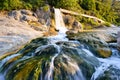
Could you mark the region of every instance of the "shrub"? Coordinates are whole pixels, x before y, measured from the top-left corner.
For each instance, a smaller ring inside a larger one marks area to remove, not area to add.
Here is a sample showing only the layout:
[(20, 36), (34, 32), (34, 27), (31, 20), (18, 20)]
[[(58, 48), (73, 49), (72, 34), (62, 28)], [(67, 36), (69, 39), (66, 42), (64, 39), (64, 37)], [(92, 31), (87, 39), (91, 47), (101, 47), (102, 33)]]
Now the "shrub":
[(22, 8), (22, 2), (19, 0), (5, 0), (1, 2), (2, 5), (1, 6), (2, 10), (7, 10), (18, 9)]
[(29, 3), (24, 3), (24, 8), (30, 10), (32, 9), (32, 5)]
[(49, 9), (49, 5), (45, 5), (44, 7), (43, 5), (43, 9), (46, 13)]
[(78, 11), (79, 7), (77, 0), (60, 0), (58, 4), (57, 2), (56, 8), (57, 7), (63, 8), (71, 10), (76, 10), (77, 9)]
[(21, 4), (22, 6), (22, 2), (19, 0), (9, 0), (9, 4), (8, 2), (10, 9), (18, 9), (22, 8)]
[(105, 26), (110, 27), (111, 25), (109, 22), (105, 22), (104, 24)]
[(81, 7), (86, 10), (94, 10), (95, 8), (95, 0), (82, 0), (80, 4)]
[(37, 9), (38, 8), (45, 5), (45, 0), (28, 0), (28, 4), (29, 2), (31, 4), (33, 9)]

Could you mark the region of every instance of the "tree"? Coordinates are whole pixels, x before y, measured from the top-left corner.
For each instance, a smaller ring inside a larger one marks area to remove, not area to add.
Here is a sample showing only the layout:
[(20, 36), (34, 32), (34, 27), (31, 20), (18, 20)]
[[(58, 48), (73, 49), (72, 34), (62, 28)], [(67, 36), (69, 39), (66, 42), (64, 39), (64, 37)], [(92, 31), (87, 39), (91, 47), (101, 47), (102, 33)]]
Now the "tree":
[(22, 2), (19, 0), (7, 0), (9, 1), (8, 5), (9, 3), (9, 8), (12, 9), (18, 9), (22, 8)]
[(57, 5), (60, 1), (61, 0), (47, 0), (47, 3), (52, 6), (56, 7)]
[(22, 6), (22, 2), (19, 0), (1, 0), (0, 9), (5, 10), (20, 9)]
[(27, 4), (26, 7), (27, 5), (31, 6), (32, 4), (32, 8), (35, 9), (45, 5), (45, 0), (22, 0)]
[(9, 8), (9, 1), (8, 0), (4, 0), (1, 4), (3, 4), (1, 6), (2, 10), (8, 10)]
[(59, 3), (57, 3), (57, 7), (63, 8), (71, 10), (74, 10), (79, 8), (78, 1), (79, 0), (59, 0)]
[(80, 3), (80, 5), (83, 9), (88, 10), (94, 10), (95, 8), (95, 0), (81, 0)]
[(115, 13), (112, 8), (111, 6), (112, 4), (112, 0), (97, 0), (95, 4), (96, 4), (96, 11), (97, 15), (103, 16), (102, 17), (103, 19), (107, 21), (112, 23), (116, 21), (114, 20), (118, 17), (115, 15)]

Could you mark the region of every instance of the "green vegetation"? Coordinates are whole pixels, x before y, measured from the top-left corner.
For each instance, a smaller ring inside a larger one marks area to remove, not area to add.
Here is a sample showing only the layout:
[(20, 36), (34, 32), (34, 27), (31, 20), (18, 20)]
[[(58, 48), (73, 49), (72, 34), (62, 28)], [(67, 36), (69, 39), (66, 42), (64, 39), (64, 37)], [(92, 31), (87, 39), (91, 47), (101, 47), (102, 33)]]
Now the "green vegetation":
[(49, 10), (49, 6), (47, 5), (45, 5), (44, 7), (43, 5), (43, 9), (45, 12)]
[(8, 10), (21, 9), (32, 9), (33, 10), (39, 8), (40, 6), (44, 6), (45, 5), (45, 1), (43, 0), (1, 0), (0, 5), (0, 9), (3, 10)]
[(85, 17), (80, 17), (80, 15), (78, 19), (81, 24), (82, 22), (83, 28), (84, 29), (92, 29), (98, 27), (100, 24), (96, 21), (93, 19)]
[(60, 2), (55, 6), (58, 7), (67, 9), (72, 10), (76, 9), (74, 10), (79, 9), (80, 6), (78, 5), (77, 0), (60, 0)]
[(46, 6), (44, 5), (48, 4), (52, 7), (62, 8), (72, 10), (78, 12), (79, 12), (90, 15), (95, 16), (104, 20), (111, 23), (120, 25), (120, 1), (114, 0), (1, 0), (0, 5), (0, 10), (7, 10), (22, 9), (27, 9), (34, 10), (42, 6), (45, 6), (44, 8), (45, 11), (47, 11), (48, 7)]
[(81, 0), (81, 2), (79, 2), (79, 4), (83, 9), (88, 10), (94, 10), (95, 8), (95, 0)]
[(22, 8), (22, 2), (19, 0), (1, 0), (0, 5), (0, 9), (5, 10), (18, 9)]
[[(95, 16), (104, 20), (105, 21), (115, 24), (119, 25), (119, 21), (120, 15), (119, 17), (120, 13), (117, 13), (117, 11), (115, 11), (115, 7), (113, 7), (113, 5), (111, 4), (113, 4), (112, 0), (79, 0), (79, 5), (84, 9), (84, 13), (90, 15)], [(114, 4), (114, 6), (117, 6), (117, 9), (120, 8), (120, 7)], [(117, 1), (113, 0), (116, 2), (120, 2), (120, 1)]]

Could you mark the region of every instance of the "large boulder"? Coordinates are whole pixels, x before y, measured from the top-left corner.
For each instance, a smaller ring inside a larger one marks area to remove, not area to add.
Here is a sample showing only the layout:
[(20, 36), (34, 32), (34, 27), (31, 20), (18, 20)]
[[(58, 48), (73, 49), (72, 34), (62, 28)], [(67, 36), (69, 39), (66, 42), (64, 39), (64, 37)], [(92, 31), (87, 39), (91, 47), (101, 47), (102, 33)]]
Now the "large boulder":
[(63, 17), (65, 25), (66, 25), (68, 29), (72, 29), (72, 25), (75, 19), (75, 18), (69, 15), (64, 15)]
[(4, 54), (4, 53), (12, 51), (17, 49), (21, 46), (25, 44), (32, 39), (34, 39), (34, 38), (43, 36), (43, 32), (42, 31), (38, 31), (30, 27), (31, 26), (24, 22), (21, 22), (12, 18), (1, 17), (0, 20), (0, 55)]
[[(90, 80), (92, 76), (92, 75), (95, 71), (95, 67), (99, 66), (100, 63), (99, 62), (94, 56), (91, 56), (85, 52), (85, 51), (80, 48), (79, 49), (80, 44), (77, 44), (73, 42), (58, 42), (55, 44), (49, 44), (49, 40), (45, 38), (38, 38), (31, 41), (31, 42), (14, 54), (0, 58), (0, 60), (6, 60), (1, 66), (0, 69), (1, 72), (5, 72), (8, 67), (10, 67), (6, 74), (5, 75), (6, 80), (12, 79), (16, 80), (21, 79), (27, 80), (25, 79), (34, 79), (38, 80), (39, 79), (43, 79), (47, 80), (51, 78), (51, 79), (58, 80), (71, 80), (69, 79), (77, 80), (81, 79), (82, 80)], [(5, 59), (9, 58), (9, 60), (7, 60)], [(73, 46), (74, 45), (76, 46)]]
[(67, 32), (69, 40), (70, 39), (74, 39), (79, 41), (80, 43), (87, 44), (90, 49), (96, 56), (101, 57), (107, 57), (111, 56), (112, 52), (108, 44), (108, 43), (112, 42), (116, 42), (117, 40), (117, 33), (120, 29), (120, 28), (116, 27), (109, 27), (111, 28), (107, 28), (99, 29), (99, 31), (93, 31), (95, 30), (89, 31), (90, 30), (86, 31), (80, 32), (76, 34), (77, 33)]
[(79, 21), (75, 20), (76, 19), (72, 16), (68, 15), (65, 15), (63, 16), (64, 22), (66, 26), (69, 30), (73, 30), (77, 32), (82, 29), (82, 25)]

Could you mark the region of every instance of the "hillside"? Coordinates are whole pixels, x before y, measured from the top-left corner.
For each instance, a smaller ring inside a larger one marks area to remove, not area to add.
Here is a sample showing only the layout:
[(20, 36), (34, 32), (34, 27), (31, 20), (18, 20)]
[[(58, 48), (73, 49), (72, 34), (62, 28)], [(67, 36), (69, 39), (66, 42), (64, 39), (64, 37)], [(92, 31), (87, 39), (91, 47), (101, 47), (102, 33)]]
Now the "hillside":
[[(120, 14), (119, 12), (120, 8), (119, 3), (120, 5), (120, 1), (116, 0), (1, 0), (0, 5), (0, 9), (2, 10), (6, 10), (27, 9), (32, 10), (34, 11), (40, 7), (43, 7), (43, 5), (45, 10), (46, 10), (49, 8), (45, 5), (47, 4), (51, 6), (52, 7), (62, 8), (70, 10), (74, 10), (74, 11), (90, 15), (95, 16), (104, 20), (111, 23), (115, 24), (120, 25)], [(79, 20), (80, 21), (82, 21), (80, 17)], [(84, 22), (86, 21), (87, 22), (85, 19)]]

